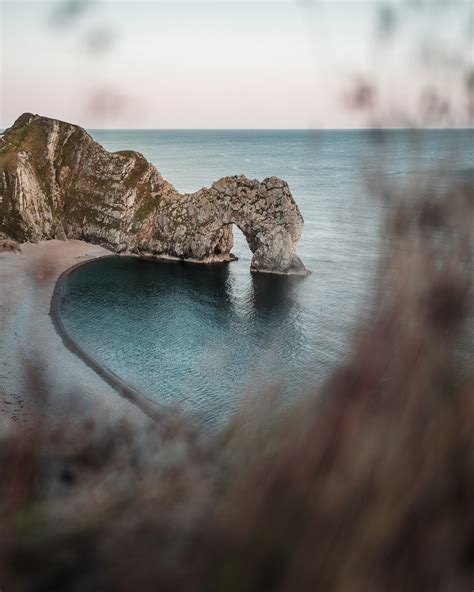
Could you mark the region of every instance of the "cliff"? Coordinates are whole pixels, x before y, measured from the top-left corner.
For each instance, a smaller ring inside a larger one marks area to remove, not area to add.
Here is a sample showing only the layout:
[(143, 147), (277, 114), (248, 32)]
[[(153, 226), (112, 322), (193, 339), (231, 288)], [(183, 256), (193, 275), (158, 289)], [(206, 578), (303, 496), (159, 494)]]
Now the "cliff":
[(308, 273), (295, 252), (303, 227), (303, 220), (286, 182), (274, 177), (259, 181), (240, 176), (222, 178), (211, 186), (190, 194), (180, 194), (140, 153), (131, 151), (108, 152), (83, 129), (71, 124), (31, 114), (23, 114), (0, 138), (0, 231), (21, 242), (55, 238), (75, 238), (102, 245), (117, 253), (128, 252), (151, 257), (172, 257), (203, 262), (226, 261), (233, 259), (231, 252), (233, 244), (232, 224), (237, 225), (245, 235), (253, 255), (252, 270), (278, 273), (303, 274)]

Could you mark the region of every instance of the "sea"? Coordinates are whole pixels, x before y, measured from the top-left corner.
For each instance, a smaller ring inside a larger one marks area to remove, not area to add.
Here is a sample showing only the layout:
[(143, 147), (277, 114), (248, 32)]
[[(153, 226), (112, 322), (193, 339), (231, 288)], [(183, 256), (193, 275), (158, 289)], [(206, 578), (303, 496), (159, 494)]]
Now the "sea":
[(258, 179), (275, 175), (286, 180), (304, 218), (304, 228), (297, 252), (311, 273), (305, 278), (250, 273), (251, 253), (241, 232), (234, 227), (236, 262), (204, 266), (190, 263), (152, 262), (132, 257), (111, 257), (82, 265), (69, 275), (60, 311), (66, 329), (95, 359), (160, 406), (175, 408), (209, 430), (219, 429), (242, 409), (272, 399), (288, 405), (309, 392), (316, 392), (333, 370), (349, 358), (357, 331), (372, 318), (378, 263), (387, 241), (386, 222), (400, 194), (409, 195), (447, 170), (472, 180), (474, 165), (474, 130), (462, 130), (126, 130), (89, 130), (92, 136), (108, 150), (139, 150), (180, 192), (192, 192), (225, 176), (239, 174)]

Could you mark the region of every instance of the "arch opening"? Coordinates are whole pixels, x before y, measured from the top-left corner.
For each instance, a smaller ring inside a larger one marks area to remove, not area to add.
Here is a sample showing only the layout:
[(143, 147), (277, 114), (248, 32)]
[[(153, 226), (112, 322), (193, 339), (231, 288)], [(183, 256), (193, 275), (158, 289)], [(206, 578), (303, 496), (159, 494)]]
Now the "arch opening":
[(233, 245), (232, 252), (237, 258), (242, 259), (247, 261), (251, 261), (253, 254), (250, 248), (247, 238), (242, 230), (238, 226), (238, 225), (234, 223), (232, 224), (233, 240)]

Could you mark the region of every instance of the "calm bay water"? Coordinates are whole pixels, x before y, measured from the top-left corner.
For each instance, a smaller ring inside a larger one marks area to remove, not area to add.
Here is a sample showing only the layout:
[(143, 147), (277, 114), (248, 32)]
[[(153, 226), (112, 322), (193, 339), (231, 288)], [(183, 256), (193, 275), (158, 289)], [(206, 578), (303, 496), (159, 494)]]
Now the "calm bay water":
[(240, 260), (230, 264), (206, 266), (177, 263), (156, 263), (125, 257), (112, 257), (82, 266), (69, 276), (62, 311), (63, 321), (74, 338), (99, 361), (154, 400), (167, 405), (177, 405), (211, 428), (216, 427), (237, 410), (243, 397), (253, 397), (266, 388), (277, 385), (289, 400), (322, 382), (329, 372), (349, 353), (354, 329), (369, 315), (373, 300), (373, 282), (383, 234), (383, 220), (389, 204), (369, 192), (368, 179), (402, 187), (422, 180), (433, 171), (456, 168), (460, 174), (473, 176), (474, 130), (408, 132), (396, 131), (386, 132), (382, 144), (369, 131), (217, 131), (93, 130), (90, 134), (110, 151), (129, 149), (141, 151), (180, 191), (191, 192), (224, 176), (243, 173), (254, 179), (274, 175), (286, 179), (306, 221), (298, 252), (312, 274), (305, 279), (249, 273), (251, 254), (242, 235), (237, 231), (234, 252)]

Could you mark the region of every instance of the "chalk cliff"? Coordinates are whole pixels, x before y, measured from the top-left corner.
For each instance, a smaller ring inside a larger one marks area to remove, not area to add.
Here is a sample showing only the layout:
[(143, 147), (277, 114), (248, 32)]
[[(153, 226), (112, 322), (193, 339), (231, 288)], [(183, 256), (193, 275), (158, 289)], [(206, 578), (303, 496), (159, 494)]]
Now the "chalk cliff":
[(286, 183), (273, 176), (260, 182), (240, 176), (222, 178), (211, 186), (190, 194), (180, 194), (140, 153), (131, 151), (108, 152), (83, 129), (71, 124), (31, 114), (24, 114), (0, 136), (0, 231), (21, 242), (53, 238), (76, 238), (105, 246), (117, 253), (128, 252), (151, 257), (172, 257), (203, 262), (230, 261), (233, 243), (232, 224), (237, 225), (245, 235), (253, 255), (252, 270), (290, 274), (306, 274), (306, 269), (295, 252), (303, 227), (303, 219)]

